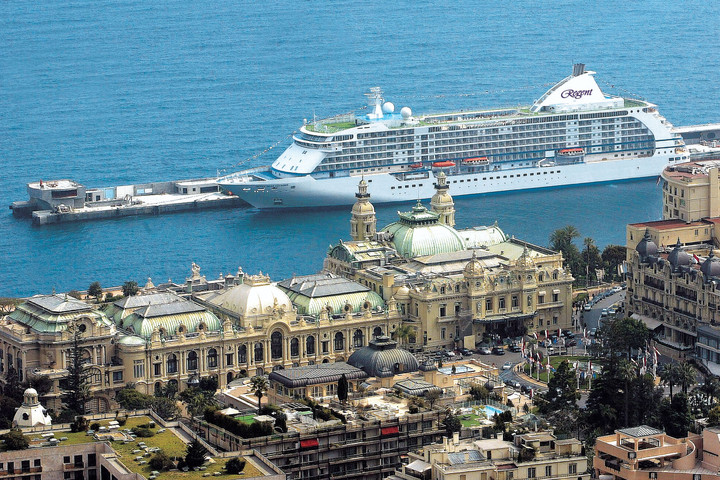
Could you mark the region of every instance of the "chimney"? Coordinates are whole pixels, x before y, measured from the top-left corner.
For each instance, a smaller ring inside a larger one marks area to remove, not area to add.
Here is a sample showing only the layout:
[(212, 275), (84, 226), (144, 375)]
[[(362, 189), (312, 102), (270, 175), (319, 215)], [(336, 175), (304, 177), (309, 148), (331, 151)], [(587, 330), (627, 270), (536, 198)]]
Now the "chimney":
[(454, 432), (453, 435), (453, 443), (454, 445), (458, 445), (459, 443), (459, 432)]
[(470, 461), (469, 451), (467, 450), (465, 450), (464, 453), (464, 463), (469, 463)]

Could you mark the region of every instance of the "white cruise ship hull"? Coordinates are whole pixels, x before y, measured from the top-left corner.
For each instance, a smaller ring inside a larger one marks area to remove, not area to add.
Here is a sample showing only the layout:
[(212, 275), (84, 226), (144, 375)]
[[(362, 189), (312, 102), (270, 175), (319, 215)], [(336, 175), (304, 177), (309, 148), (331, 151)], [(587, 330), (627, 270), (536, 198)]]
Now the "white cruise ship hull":
[[(665, 167), (674, 162), (669, 159), (679, 158), (674, 153), (662, 153), (649, 157), (611, 159), (556, 166), (518, 168), (489, 172), (448, 175), (448, 182), (451, 186), (453, 196), (473, 195), (520, 190), (546, 188), (652, 177), (659, 176)], [(355, 194), (361, 176), (350, 176), (318, 179), (310, 175), (286, 178), (252, 181), (250, 173), (264, 171), (259, 168), (235, 174), (235, 180), (220, 184), (223, 189), (236, 195), (251, 205), (260, 209), (317, 207), (352, 205), (355, 201)], [(399, 180), (397, 176), (386, 173), (368, 174), (364, 176), (374, 203), (405, 202), (431, 198), (434, 193), (435, 172), (429, 171), (428, 178)], [(267, 166), (263, 173), (268, 176), (271, 172)]]

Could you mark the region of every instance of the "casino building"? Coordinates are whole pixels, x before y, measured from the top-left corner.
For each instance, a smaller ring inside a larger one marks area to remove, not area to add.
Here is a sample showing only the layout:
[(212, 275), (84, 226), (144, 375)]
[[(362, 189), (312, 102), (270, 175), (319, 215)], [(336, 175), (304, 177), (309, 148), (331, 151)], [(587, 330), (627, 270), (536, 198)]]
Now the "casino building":
[(348, 278), (368, 287), (401, 313), (404, 324), (411, 326), (411, 333), (402, 346), (415, 350), (460, 347), (473, 348), (489, 335), (514, 336), (539, 331), (571, 328), (572, 275), (564, 268), (561, 254), (505, 235), (497, 226), (455, 229), (455, 211), (446, 176), (440, 172), (429, 210), (419, 202), (410, 212), (398, 212), (399, 220), (379, 230), (365, 180), (360, 182), (356, 204), (352, 207), (351, 229), (352, 240), (331, 246), (325, 261), (325, 270)]

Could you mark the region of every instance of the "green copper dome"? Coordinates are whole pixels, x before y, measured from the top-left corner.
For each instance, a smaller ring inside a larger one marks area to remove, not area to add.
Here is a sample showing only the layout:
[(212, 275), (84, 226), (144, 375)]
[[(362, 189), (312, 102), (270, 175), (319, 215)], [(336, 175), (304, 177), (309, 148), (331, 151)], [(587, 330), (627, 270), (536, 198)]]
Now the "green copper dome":
[(400, 220), (385, 227), (382, 231), (392, 234), (392, 242), (399, 255), (408, 258), (460, 251), (465, 249), (465, 245), (461, 236), (454, 228), (438, 222), (439, 215), (427, 209), (419, 202), (410, 212), (398, 212)]

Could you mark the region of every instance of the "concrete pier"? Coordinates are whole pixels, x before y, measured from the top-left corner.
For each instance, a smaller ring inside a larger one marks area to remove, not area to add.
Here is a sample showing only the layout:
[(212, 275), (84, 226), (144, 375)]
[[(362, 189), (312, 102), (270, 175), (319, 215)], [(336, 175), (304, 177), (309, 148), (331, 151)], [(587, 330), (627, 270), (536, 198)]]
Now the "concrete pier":
[(26, 186), (30, 200), (14, 202), (10, 207), (16, 217), (30, 217), (34, 225), (43, 225), (56, 223), (93, 220), (141, 215), (157, 215), (185, 211), (215, 208), (229, 208), (247, 205), (239, 197), (222, 193), (214, 178), (208, 178), (97, 188), (88, 188), (71, 180), (34, 181)]

